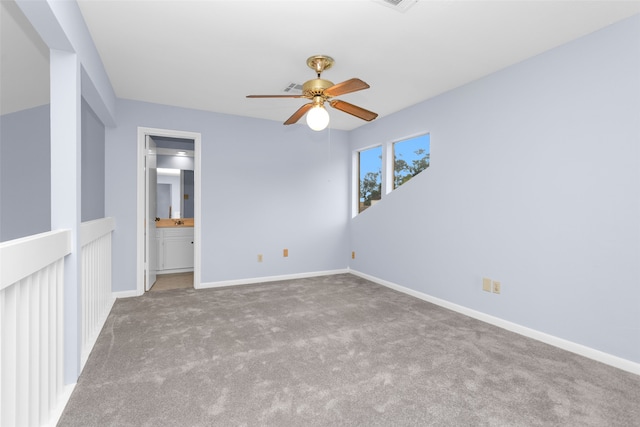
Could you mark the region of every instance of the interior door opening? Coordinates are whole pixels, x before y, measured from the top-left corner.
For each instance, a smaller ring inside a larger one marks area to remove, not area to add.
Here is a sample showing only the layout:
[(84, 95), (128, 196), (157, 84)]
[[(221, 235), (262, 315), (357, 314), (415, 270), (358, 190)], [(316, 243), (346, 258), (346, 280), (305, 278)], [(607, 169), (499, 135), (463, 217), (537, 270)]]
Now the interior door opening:
[(199, 164), (200, 134), (186, 132), (139, 128), (140, 162), (142, 169), (138, 179), (139, 191), (144, 204), (139, 202), (139, 216), (143, 220), (139, 224), (138, 272), (139, 270), (138, 295), (148, 291), (190, 287), (197, 288), (200, 281), (199, 233), (200, 202), (199, 198), (200, 184)]
[(157, 290), (162, 290), (193, 287), (194, 249), (194, 235), (193, 231), (194, 209), (194, 141), (190, 139), (161, 137), (152, 136), (156, 147), (157, 181), (155, 187), (149, 189), (150, 192), (156, 191), (155, 203), (156, 241)]

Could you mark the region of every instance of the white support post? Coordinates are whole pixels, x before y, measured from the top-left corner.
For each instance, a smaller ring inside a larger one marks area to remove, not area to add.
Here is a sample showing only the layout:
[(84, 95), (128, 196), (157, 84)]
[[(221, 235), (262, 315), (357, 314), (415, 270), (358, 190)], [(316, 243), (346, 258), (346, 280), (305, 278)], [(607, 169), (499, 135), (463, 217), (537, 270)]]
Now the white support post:
[(50, 53), (51, 103), (51, 229), (69, 229), (71, 233), (71, 253), (65, 258), (64, 279), (64, 384), (71, 384), (76, 382), (80, 372), (81, 343), (80, 262), (81, 182), (81, 73), (79, 60), (75, 53), (52, 49)]

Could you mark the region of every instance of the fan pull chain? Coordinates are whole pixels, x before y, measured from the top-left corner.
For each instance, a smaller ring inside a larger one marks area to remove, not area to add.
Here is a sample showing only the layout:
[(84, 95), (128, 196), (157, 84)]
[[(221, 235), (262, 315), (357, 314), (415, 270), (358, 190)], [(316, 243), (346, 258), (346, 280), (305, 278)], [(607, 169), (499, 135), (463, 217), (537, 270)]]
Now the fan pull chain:
[[(328, 129), (328, 163), (329, 171), (331, 170), (331, 126), (329, 126)], [(328, 183), (329, 182), (331, 182), (331, 174), (329, 173)]]

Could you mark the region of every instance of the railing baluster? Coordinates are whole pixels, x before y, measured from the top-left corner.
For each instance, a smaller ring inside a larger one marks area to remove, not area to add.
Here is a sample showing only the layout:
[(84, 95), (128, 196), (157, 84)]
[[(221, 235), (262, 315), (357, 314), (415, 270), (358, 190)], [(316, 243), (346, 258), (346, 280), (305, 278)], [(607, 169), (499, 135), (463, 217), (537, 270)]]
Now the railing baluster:
[(115, 225), (110, 217), (100, 220), (92, 221), (83, 223), (81, 228), (82, 240), (82, 251), (81, 260), (82, 278), (81, 291), (83, 308), (82, 313), (82, 325), (81, 368), (84, 366), (91, 350), (114, 302), (111, 291), (111, 233)]
[[(60, 411), (64, 392), (63, 325), (64, 257), (70, 253), (70, 231), (61, 230), (0, 243), (0, 258), (2, 265), (0, 272), (0, 426), (33, 426), (56, 423), (52, 418), (56, 410)], [(81, 305), (81, 364), (84, 365), (114, 301), (111, 292), (111, 235), (114, 228), (113, 218), (99, 220), (83, 223), (81, 229)]]

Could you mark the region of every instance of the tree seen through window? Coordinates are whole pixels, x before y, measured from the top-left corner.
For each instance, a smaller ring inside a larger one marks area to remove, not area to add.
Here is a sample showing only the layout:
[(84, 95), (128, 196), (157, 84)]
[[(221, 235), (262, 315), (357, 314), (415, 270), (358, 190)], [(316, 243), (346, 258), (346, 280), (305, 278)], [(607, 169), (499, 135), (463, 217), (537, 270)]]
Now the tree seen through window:
[(426, 134), (417, 137), (397, 142), (393, 144), (394, 165), (394, 189), (405, 183), (425, 169), (429, 167), (430, 157), (430, 135)]
[[(393, 143), (388, 143), (384, 152), (382, 146), (378, 146), (357, 152), (358, 158), (358, 213), (362, 212), (380, 200), (383, 192), (388, 193), (402, 185), (429, 167), (430, 163), (430, 134), (425, 134), (410, 138)], [(383, 164), (387, 166), (383, 169)]]
[(381, 184), (382, 150), (382, 146), (376, 147), (359, 152), (359, 207), (358, 212), (362, 212), (369, 207), (376, 201), (380, 200), (382, 191)]

